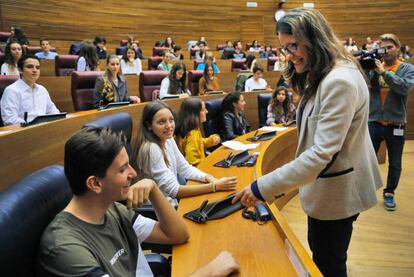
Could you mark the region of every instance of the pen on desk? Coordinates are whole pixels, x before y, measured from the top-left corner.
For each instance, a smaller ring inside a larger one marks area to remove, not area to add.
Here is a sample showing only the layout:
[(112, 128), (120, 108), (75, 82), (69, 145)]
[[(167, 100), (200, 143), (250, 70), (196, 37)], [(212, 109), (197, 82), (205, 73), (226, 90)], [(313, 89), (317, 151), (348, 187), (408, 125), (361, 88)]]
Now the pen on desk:
[(232, 154), (232, 152), (230, 152), (228, 156), (225, 160), (226, 161), (227, 161), (231, 158)]
[(257, 133), (258, 135), (259, 130), (257, 130), (254, 134), (253, 138), (254, 137), (256, 137)]
[(234, 159), (236, 155), (232, 155), (227, 161), (228, 165), (231, 165), (233, 161), (233, 159)]
[(28, 112), (26, 112), (28, 111), (24, 112), (24, 120), (26, 126), (28, 123), (27, 121), (28, 117)]

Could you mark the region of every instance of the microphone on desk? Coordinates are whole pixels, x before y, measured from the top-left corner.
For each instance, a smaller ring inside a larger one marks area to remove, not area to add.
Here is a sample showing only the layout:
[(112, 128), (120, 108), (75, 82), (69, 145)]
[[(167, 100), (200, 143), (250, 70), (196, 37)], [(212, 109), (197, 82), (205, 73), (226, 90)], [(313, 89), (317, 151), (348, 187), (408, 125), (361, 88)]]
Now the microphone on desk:
[(23, 115), (24, 123), (21, 123), (21, 126), (24, 127), (29, 125), (28, 120), (27, 122), (28, 116), (28, 112), (26, 112), (28, 111), (24, 112), (24, 117)]

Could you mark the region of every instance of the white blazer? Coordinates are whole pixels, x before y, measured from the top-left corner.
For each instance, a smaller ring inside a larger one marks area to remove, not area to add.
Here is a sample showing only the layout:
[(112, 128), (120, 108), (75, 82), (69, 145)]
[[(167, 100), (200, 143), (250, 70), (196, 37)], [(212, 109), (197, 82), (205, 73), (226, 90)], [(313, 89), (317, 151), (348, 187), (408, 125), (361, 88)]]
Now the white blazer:
[[(302, 120), (297, 113), (297, 121), (299, 139), (296, 159), (258, 179), (258, 189), (267, 202), (271, 203), (277, 198), (286, 193), (298, 188), (303, 209), (311, 217), (322, 220), (333, 220), (346, 218), (368, 209), (377, 203), (376, 190), (383, 186), (377, 160), (368, 131), (369, 93), (365, 80), (355, 65), (341, 60), (321, 82), (314, 97), (307, 102), (303, 110)], [(329, 169), (321, 173), (333, 159), (336, 156)]]

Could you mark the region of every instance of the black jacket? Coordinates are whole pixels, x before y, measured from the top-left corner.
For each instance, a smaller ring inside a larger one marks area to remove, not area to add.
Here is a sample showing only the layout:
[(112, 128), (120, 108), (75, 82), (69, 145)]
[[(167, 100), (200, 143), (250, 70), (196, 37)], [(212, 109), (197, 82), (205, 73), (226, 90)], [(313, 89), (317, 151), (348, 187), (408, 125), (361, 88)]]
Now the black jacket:
[(237, 118), (235, 114), (231, 112), (226, 112), (223, 116), (223, 123), (222, 140), (224, 141), (231, 140), (250, 131), (250, 126), (246, 120), (243, 113), (238, 114), (240, 115), (241, 121)]

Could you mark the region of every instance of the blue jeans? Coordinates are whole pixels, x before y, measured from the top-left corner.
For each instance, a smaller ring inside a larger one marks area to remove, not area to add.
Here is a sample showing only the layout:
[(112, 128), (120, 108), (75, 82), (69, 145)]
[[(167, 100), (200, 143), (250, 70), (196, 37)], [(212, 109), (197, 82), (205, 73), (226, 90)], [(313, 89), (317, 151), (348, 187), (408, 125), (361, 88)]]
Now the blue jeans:
[[(388, 157), (389, 163), (387, 181), (386, 188), (384, 189), (384, 193), (394, 193), (398, 185), (402, 169), (402, 157), (403, 149), (405, 141), (405, 134), (402, 136), (394, 136), (394, 129), (398, 129), (400, 127), (393, 125), (384, 126), (379, 123), (375, 122), (369, 122), (369, 130), (371, 139), (376, 153), (378, 153), (381, 141), (385, 140), (388, 153)], [(405, 129), (403, 125), (401, 128)]]
[(347, 272), (346, 262), (347, 260), (347, 252), (350, 242), (353, 230), (353, 222), (356, 221), (359, 214), (357, 214), (348, 218), (335, 220), (319, 220), (308, 216), (308, 242), (313, 255), (313, 260), (325, 277), (347, 277)]

